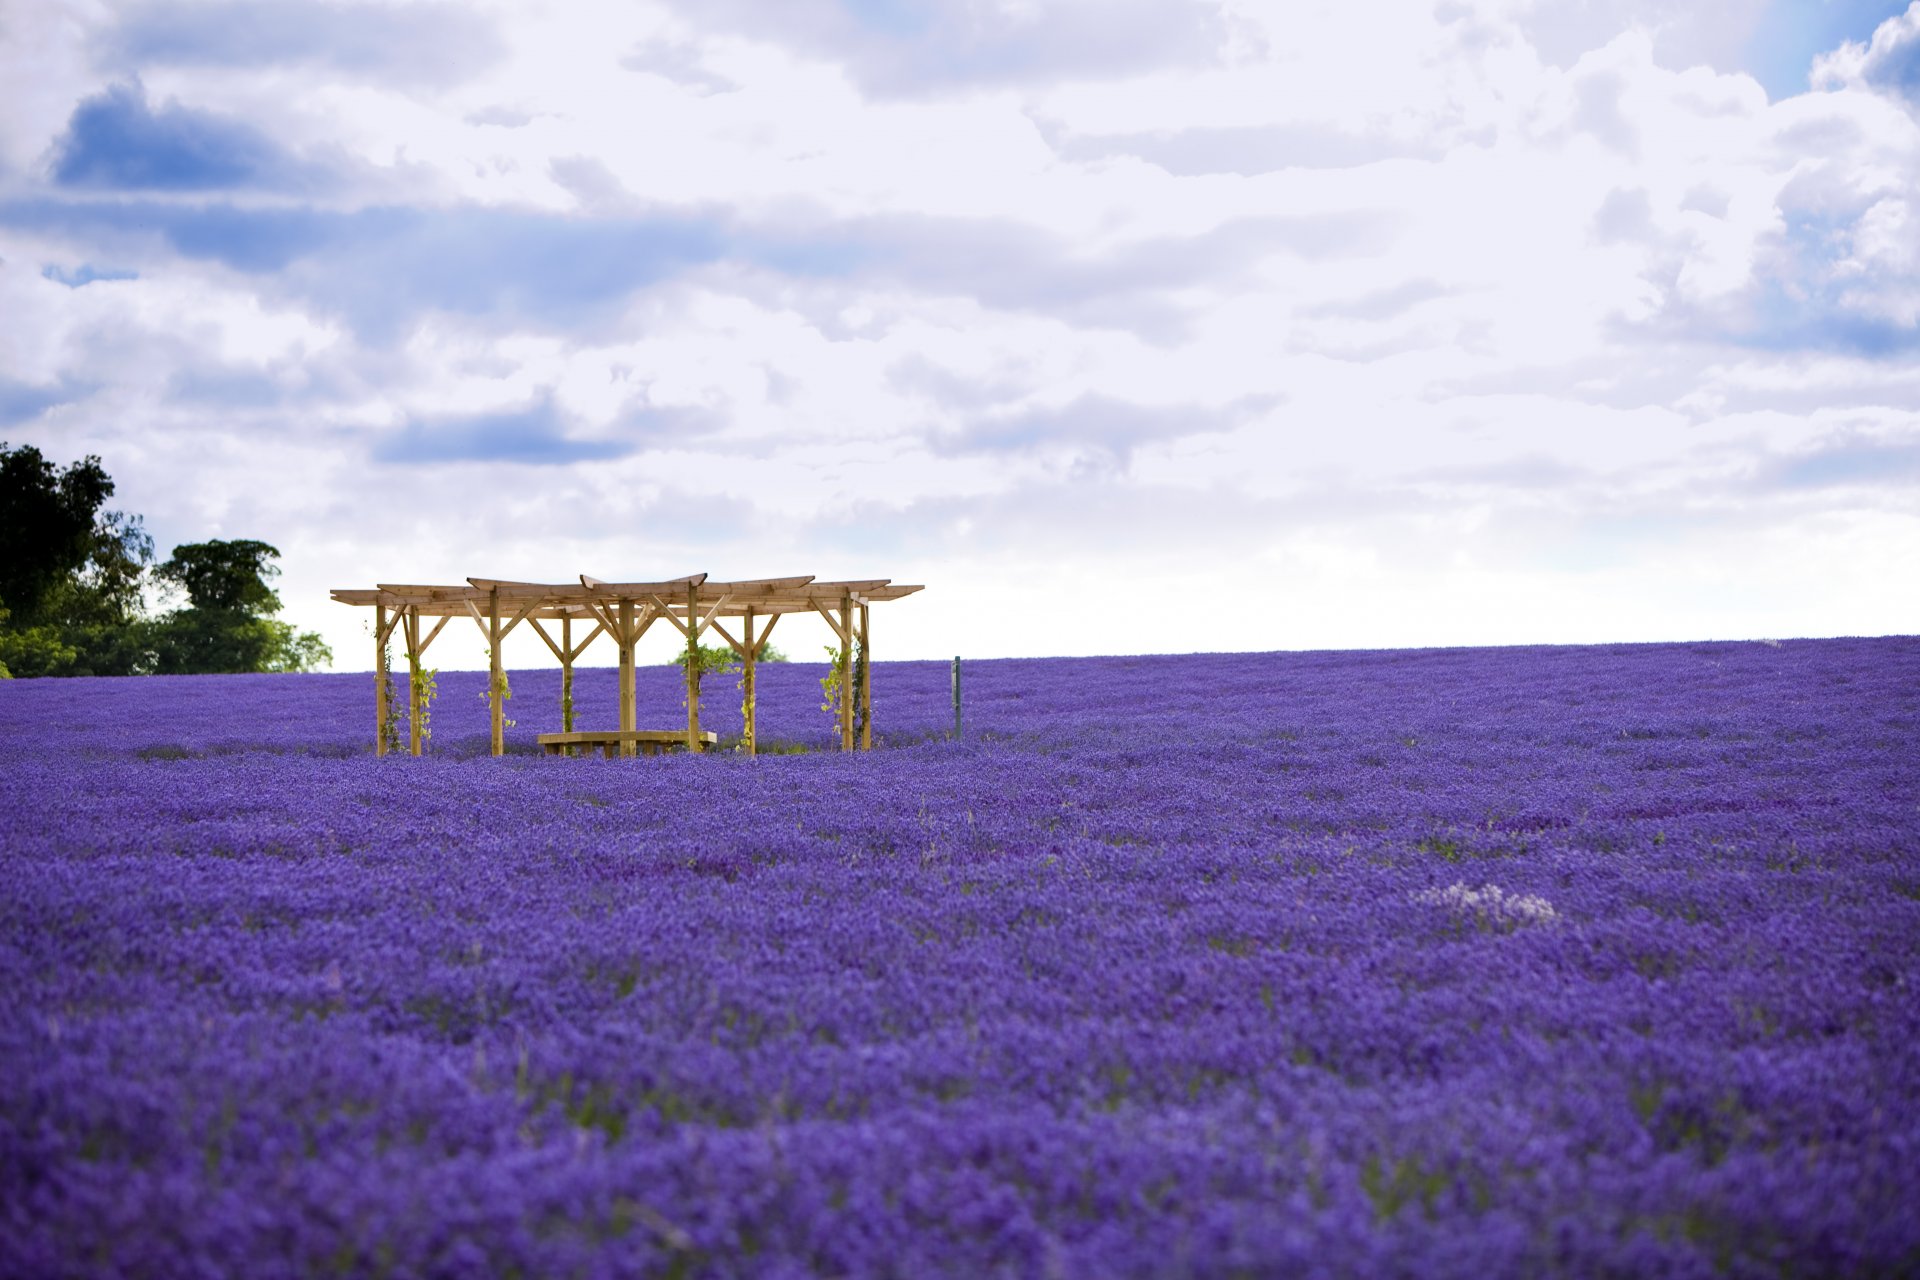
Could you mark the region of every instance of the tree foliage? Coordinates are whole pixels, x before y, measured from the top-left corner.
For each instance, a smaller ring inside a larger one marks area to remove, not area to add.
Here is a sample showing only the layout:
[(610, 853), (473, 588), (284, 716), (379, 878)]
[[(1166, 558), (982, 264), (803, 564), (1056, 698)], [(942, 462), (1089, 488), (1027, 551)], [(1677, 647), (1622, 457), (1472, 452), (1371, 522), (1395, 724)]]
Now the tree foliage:
[(86, 564), (95, 543), (97, 511), (115, 488), (96, 455), (58, 470), (31, 444), (15, 449), (0, 441), (0, 563), (0, 607), (7, 609), (14, 627), (31, 627), (43, 622), (51, 596)]
[(16, 676), (133, 674), (150, 666), (142, 616), (144, 580), (154, 546), (139, 517), (99, 509), (115, 488), (95, 455), (58, 470), (31, 444), (13, 448), (0, 441), (0, 671)]
[(168, 560), (156, 567), (155, 576), (186, 591), (192, 608), (210, 611), (237, 611), (259, 616), (279, 611), (282, 602), (268, 583), (281, 570), (271, 562), (281, 555), (277, 548), (263, 542), (250, 540), (212, 541), (177, 546)]
[(279, 575), (277, 547), (254, 540), (212, 540), (177, 546), (167, 561), (155, 568), (155, 577), (168, 588), (185, 592), (189, 603), (158, 618), (151, 629), (156, 671), (164, 674), (305, 671), (330, 662), (332, 653), (316, 633), (296, 633), (290, 624), (271, 617), (282, 605), (269, 580)]
[[(58, 469), (33, 446), (0, 444), (0, 676), (24, 676), (312, 670), (331, 661), (331, 652), (321, 639), (274, 617), (282, 604), (269, 583), (278, 575), (278, 550), (265, 542), (238, 540), (182, 544), (164, 563), (153, 567), (154, 545), (139, 516), (100, 509), (115, 487), (95, 455)], [(186, 595), (187, 605), (153, 618), (145, 611), (148, 585)]]
[[(698, 647), (699, 661), (699, 674), (703, 676), (732, 669), (739, 662), (731, 647), (702, 645)], [(779, 663), (788, 661), (786, 655), (770, 644), (765, 644), (756, 659), (756, 663)], [(688, 652), (683, 646), (669, 663), (685, 670), (688, 660)]]

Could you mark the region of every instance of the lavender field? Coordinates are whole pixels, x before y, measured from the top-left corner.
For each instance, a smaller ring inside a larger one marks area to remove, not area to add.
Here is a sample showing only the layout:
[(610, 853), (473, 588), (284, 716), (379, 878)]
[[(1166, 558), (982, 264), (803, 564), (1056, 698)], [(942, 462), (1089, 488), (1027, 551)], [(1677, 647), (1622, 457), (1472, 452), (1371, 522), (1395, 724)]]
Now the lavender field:
[[(0, 1276), (1497, 1276), (1891, 1276), (1920, 1270), (1920, 642), (1894, 639), (970, 663), (964, 741), (950, 743), (945, 664), (876, 664), (876, 750), (835, 754), (814, 666), (762, 668), (762, 731), (784, 754), (612, 760), (541, 757), (532, 735), (557, 726), (558, 672), (514, 672), (508, 758), (488, 758), (484, 673), (441, 675), (429, 757), (373, 759), (369, 676), (257, 676), (0, 682)], [(675, 669), (642, 672), (642, 726), (672, 727), (680, 711)], [(580, 725), (614, 722), (612, 672), (580, 677)], [(730, 680), (708, 682), (707, 728), (737, 731)]]

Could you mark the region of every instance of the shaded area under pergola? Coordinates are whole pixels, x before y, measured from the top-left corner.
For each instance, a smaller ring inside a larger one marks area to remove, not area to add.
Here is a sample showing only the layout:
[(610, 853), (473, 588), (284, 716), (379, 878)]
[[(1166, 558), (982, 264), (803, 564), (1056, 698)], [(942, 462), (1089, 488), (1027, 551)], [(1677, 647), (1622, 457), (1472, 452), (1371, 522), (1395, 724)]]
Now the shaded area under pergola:
[[(742, 664), (744, 750), (755, 753), (755, 666), (779, 620), (789, 614), (818, 614), (838, 638), (839, 726), (842, 750), (871, 749), (871, 684), (868, 658), (870, 605), (919, 592), (921, 585), (893, 585), (889, 579), (819, 581), (807, 576), (714, 582), (699, 574), (661, 581), (613, 583), (581, 575), (577, 583), (554, 584), (471, 578), (463, 585), (380, 584), (371, 589), (333, 589), (334, 601), (375, 609), (376, 681), (376, 754), (385, 754), (393, 731), (389, 642), (398, 629), (408, 660), (410, 753), (421, 755), (425, 650), (453, 618), (471, 617), (487, 640), (490, 663), (491, 754), (504, 753), (506, 679), (500, 644), (522, 621), (531, 626), (562, 665), (562, 732), (573, 732), (572, 671), (575, 660), (603, 633), (615, 641), (619, 656), (619, 729), (625, 734), (637, 730), (634, 646), (657, 621), (666, 620), (686, 639), (686, 747), (697, 752), (705, 745), (700, 728), (700, 638), (710, 630), (724, 640)], [(621, 740), (621, 755), (635, 754), (635, 741)], [(738, 637), (722, 621), (737, 620)], [(586, 630), (576, 642), (576, 623)]]

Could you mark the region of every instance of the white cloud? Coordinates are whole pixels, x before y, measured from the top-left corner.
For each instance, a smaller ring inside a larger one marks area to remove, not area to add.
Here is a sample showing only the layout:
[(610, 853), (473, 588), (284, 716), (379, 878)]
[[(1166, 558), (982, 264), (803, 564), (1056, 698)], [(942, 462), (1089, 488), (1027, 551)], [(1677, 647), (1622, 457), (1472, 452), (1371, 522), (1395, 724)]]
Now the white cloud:
[[(1733, 27), (1766, 33), (1759, 6), (1726, 0), (1717, 25), (1618, 3), (1570, 24), (1533, 5), (1408, 7), (1134, 4), (1149, 32), (1060, 47), (1113, 15), (988, 5), (956, 46), (963, 6), (927, 8), (925, 28), (809, 3), (749, 25), (743, 7), (467, 8), (464, 43), (420, 76), (385, 76), (322, 5), (300, 9), (317, 44), (152, 49), (154, 6), (17, 25), (0, 36), (0, 68), (23, 69), (22, 110), (0, 125), (0, 391), (27, 416), (0, 429), (58, 455), (97, 451), (161, 540), (260, 536), (286, 551), (288, 613), (364, 665), (354, 620), (323, 588), (377, 579), (816, 571), (929, 581), (931, 590), (887, 614), (886, 646), (904, 656), (1194, 647), (1194, 626), (1147, 614), (1088, 630), (1117, 577), (1151, 594), (1234, 601), (1204, 642), (1224, 647), (1452, 643), (1911, 629), (1873, 577), (1920, 552), (1920, 485), (1904, 469), (1920, 434), (1919, 120), (1899, 74), (1920, 7), (1819, 63), (1820, 92), (1773, 101), (1738, 64)], [(239, 121), (334, 178), (327, 191), (70, 192), (41, 165), (79, 104), (128, 79), (186, 123)]]
[(1820, 88), (1869, 87), (1882, 90), (1920, 108), (1920, 0), (1915, 0), (1904, 13), (1887, 19), (1876, 28), (1868, 40), (1847, 40), (1836, 49), (1815, 59), (1811, 81)]

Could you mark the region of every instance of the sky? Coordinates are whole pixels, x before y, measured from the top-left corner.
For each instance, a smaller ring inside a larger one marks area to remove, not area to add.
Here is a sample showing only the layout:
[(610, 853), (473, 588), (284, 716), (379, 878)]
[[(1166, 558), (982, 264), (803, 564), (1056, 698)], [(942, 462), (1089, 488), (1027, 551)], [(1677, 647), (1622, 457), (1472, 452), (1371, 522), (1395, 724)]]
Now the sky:
[[(1465, 0), (1367, 5), (1260, 0), (644, 0), (616, 5), (453, 0), (0, 0), (0, 437), (64, 462), (96, 453), (159, 544), (255, 537), (282, 550), (284, 617), (330, 641), (340, 670), (372, 665), (367, 612), (329, 602), (328, 588), (467, 578), (888, 577), (928, 589), (874, 611), (875, 659), (1764, 638), (1920, 631), (1920, 5), (1841, 0)], [(450, 631), (430, 656), (447, 669), (485, 665), (481, 636)], [(775, 643), (816, 659), (826, 627), (792, 620)], [(515, 634), (507, 661), (550, 664), (536, 636)]]

